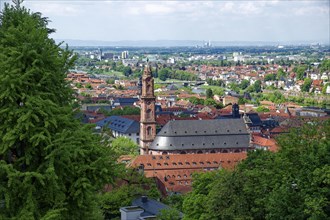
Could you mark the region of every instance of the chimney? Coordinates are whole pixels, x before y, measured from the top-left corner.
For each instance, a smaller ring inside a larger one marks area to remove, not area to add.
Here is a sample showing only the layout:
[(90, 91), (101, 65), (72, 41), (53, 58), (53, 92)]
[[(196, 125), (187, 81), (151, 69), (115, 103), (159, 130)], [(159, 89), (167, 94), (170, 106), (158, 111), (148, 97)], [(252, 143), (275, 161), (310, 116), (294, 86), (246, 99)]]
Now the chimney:
[(141, 199), (142, 203), (146, 203), (148, 201), (148, 197), (146, 196), (142, 196)]
[(120, 208), (121, 216), (121, 220), (135, 220), (139, 218), (144, 211), (145, 210), (137, 206), (127, 206), (129, 207), (124, 207)]

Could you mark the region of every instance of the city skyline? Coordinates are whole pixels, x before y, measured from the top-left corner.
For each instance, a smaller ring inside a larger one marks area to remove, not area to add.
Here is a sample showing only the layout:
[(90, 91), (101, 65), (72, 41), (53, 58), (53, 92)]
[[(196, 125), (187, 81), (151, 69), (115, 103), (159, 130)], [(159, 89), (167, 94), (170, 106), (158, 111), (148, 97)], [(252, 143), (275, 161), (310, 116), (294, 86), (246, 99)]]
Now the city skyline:
[(330, 36), (329, 1), (218, 1), (99, 1), (51, 0), (47, 1), (27, 0), (21, 4), (35, 12), (41, 12), (43, 16), (48, 17), (50, 21), (50, 27), (56, 29), (56, 33), (51, 36), (56, 39), (94, 40), (103, 41), (179, 40), (212, 41), (247, 41), (298, 42), (302, 41), (328, 43)]

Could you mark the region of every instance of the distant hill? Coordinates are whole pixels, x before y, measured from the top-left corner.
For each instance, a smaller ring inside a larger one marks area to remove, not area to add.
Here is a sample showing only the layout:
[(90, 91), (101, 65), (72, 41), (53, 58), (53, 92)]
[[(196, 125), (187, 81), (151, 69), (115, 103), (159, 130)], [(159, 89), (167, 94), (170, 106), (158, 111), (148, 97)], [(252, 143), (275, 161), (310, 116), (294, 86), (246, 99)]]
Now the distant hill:
[[(183, 46), (181, 47), (192, 46), (192, 47), (199, 46), (203, 46), (204, 41), (189, 40), (157, 40), (153, 41), (149, 40), (135, 41), (107, 41), (85, 40), (63, 39), (55, 39), (57, 43), (63, 41), (70, 46), (114, 46), (123, 47), (121, 46), (130, 47), (178, 47)], [(265, 46), (288, 45), (308, 45), (316, 42), (277, 42), (255, 41), (211, 41), (212, 46)]]

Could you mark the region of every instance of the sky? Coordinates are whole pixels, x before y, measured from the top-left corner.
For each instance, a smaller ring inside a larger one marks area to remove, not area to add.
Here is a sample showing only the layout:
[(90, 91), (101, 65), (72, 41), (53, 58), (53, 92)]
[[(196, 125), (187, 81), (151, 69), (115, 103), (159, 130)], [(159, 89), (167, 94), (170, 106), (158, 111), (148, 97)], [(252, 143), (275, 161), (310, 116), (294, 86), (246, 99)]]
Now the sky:
[(298, 42), (304, 41), (330, 43), (330, 0), (301, 0), (297, 1), (281, 0), (268, 1), (258, 0), (250, 1), (246, 0), (226, 1), (219, 0), (215, 1), (159, 1), (155, 0), (143, 1), (131, 1), (117, 0), (113, 1), (87, 0), (83, 1), (75, 0), (24, 0), (23, 5), (35, 12), (40, 12), (51, 20), (50, 27), (55, 28), (56, 32), (53, 37), (57, 39), (93, 40), (106, 41), (139, 40), (182, 40), (239, 41)]

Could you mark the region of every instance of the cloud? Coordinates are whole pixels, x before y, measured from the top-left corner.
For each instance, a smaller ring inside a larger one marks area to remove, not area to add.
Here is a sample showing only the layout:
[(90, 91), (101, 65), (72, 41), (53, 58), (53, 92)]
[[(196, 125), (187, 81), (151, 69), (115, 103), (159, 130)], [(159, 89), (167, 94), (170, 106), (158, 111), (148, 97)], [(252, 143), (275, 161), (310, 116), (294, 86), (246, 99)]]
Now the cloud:
[(75, 4), (75, 5), (63, 3), (64, 4), (58, 3), (47, 2), (47, 4), (43, 4), (35, 2), (30, 2), (25, 4), (25, 6), (29, 8), (33, 11), (38, 11), (42, 13), (47, 17), (52, 16), (57, 16), (70, 17), (77, 16), (83, 13), (84, 9), (79, 5)]

